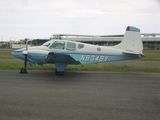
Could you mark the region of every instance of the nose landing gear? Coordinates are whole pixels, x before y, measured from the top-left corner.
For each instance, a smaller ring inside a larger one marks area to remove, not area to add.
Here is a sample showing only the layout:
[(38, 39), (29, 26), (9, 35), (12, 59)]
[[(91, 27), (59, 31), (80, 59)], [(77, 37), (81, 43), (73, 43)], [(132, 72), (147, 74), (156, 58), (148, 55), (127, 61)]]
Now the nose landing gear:
[(20, 73), (23, 74), (27, 74), (28, 73), (26, 68), (21, 68)]
[(25, 67), (21, 68), (20, 73), (23, 74), (27, 74), (28, 73), (26, 68), (27, 64), (27, 55), (25, 55), (24, 66)]

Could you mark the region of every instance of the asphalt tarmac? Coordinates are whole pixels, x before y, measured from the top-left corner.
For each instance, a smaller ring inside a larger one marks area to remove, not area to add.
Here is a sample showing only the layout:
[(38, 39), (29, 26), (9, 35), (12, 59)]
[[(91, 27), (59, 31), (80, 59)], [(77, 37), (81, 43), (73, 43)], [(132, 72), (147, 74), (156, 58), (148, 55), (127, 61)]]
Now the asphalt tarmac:
[(19, 74), (17, 70), (0, 70), (0, 120), (67, 120), (65, 119), (72, 120), (160, 120), (160, 73), (143, 73), (101, 72), (88, 72), (84, 71), (82, 72), (66, 71), (64, 76), (56, 76), (54, 71), (29, 70), (29, 74)]

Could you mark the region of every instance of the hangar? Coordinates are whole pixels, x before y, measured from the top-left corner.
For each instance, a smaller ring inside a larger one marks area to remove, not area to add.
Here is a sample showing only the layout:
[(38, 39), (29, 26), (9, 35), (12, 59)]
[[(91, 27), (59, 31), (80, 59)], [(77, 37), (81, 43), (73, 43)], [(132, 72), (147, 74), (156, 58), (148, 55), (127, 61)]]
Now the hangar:
[[(99, 36), (87, 35), (78, 35), (62, 34), (55, 34), (53, 35), (52, 35), (51, 39), (61, 39), (77, 41), (91, 44), (95, 44), (102, 45), (102, 44), (107, 46), (111, 46), (119, 43), (122, 41), (124, 35), (103, 35)], [(160, 49), (160, 33), (142, 33), (141, 36), (142, 42), (143, 40), (143, 45), (144, 49), (152, 48), (153, 49)]]

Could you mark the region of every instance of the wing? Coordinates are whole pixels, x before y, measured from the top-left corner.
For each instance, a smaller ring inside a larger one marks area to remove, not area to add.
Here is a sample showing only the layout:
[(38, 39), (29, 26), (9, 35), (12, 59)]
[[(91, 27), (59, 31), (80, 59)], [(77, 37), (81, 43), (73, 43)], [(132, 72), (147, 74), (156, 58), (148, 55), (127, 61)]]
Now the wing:
[(79, 62), (79, 58), (75, 57), (77, 56), (73, 54), (66, 54), (58, 53), (60, 54), (55, 53), (57, 54), (53, 53), (49, 53), (46, 60), (47, 63), (60, 63), (75, 64), (82, 64)]
[(54, 63), (52, 64), (60, 63), (75, 64), (94, 64), (107, 62), (107, 61), (109, 57), (108, 55), (91, 54), (79, 53), (57, 53), (59, 54), (55, 53), (49, 53), (48, 56), (46, 63)]
[(57, 72), (58, 71), (64, 71), (68, 64), (81, 64), (78, 59), (80, 58), (76, 59), (77, 58), (73, 56), (75, 55), (60, 53), (56, 53), (50, 52), (52, 53), (49, 53), (46, 59), (46, 63), (51, 63), (55, 64)]

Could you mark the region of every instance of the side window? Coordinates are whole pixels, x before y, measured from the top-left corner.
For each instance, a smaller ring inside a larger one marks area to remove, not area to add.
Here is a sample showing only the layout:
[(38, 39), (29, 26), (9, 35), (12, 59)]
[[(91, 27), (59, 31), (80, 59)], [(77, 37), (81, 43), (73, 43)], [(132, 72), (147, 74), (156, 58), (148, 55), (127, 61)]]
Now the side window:
[(55, 41), (50, 47), (50, 49), (64, 49), (65, 43), (62, 41)]
[(66, 49), (69, 50), (76, 50), (76, 43), (72, 42), (67, 42)]
[(79, 49), (84, 48), (84, 44), (78, 44), (78, 47)]

